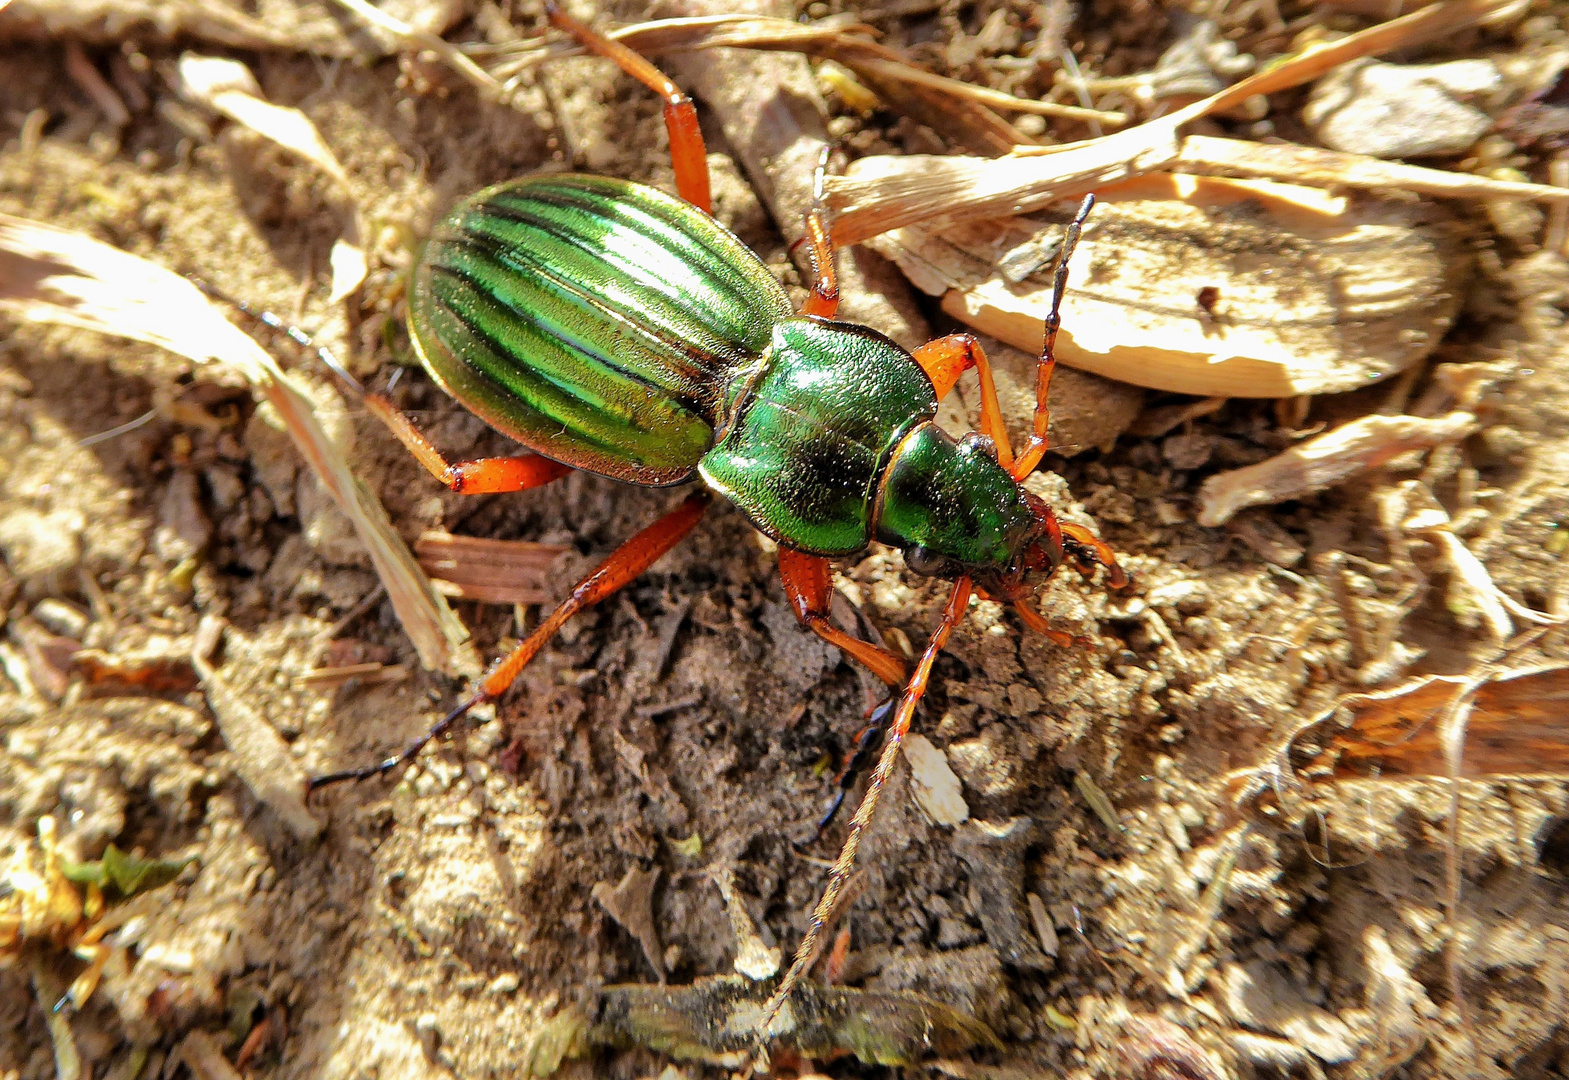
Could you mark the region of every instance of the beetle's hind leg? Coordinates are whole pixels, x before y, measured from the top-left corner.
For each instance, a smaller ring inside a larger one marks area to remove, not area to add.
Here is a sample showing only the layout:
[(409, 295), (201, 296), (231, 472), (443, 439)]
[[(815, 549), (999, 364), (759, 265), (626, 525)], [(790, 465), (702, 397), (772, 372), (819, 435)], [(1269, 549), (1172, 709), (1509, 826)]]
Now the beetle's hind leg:
[(583, 23), (566, 14), (554, 0), (547, 0), (545, 9), (552, 25), (572, 36), (584, 48), (616, 63), (624, 72), (642, 83), (664, 100), (664, 113), (678, 192), (683, 199), (707, 213), (711, 211), (711, 193), (705, 146), (692, 100), (668, 77), (644, 57), (626, 45), (599, 34)]
[(572, 467), (536, 454), (448, 462), (431, 442), (386, 398), (377, 394), (366, 394), (364, 401), (367, 409), (375, 415), (429, 473), (453, 491), (464, 494), (490, 494), (522, 491), (545, 485), (572, 471)]
[(429, 742), (445, 733), (452, 725), (478, 705), (496, 700), (507, 690), (537, 653), (574, 614), (614, 594), (649, 568), (695, 527), (712, 498), (705, 489), (688, 496), (674, 509), (623, 543), (601, 564), (578, 583), (571, 594), (512, 652), (493, 666), (470, 696), (399, 754), (372, 766), (313, 777), (307, 782), (310, 791), (345, 780), (360, 780), (383, 774), (414, 759)]

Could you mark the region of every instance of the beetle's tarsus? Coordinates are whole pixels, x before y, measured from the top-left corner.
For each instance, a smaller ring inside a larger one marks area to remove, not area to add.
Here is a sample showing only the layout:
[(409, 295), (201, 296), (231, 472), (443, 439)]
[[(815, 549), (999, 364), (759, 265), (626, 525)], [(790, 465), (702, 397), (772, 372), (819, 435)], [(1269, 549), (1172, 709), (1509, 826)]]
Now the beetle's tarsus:
[(489, 699), (485, 694), (475, 694), (455, 707), (423, 735), (411, 743), (399, 754), (385, 759), (377, 764), (356, 769), (346, 770), (310, 777), (307, 781), (307, 795), (334, 784), (346, 781), (360, 781), (384, 775), (398, 767), (412, 762), (429, 743), (441, 737), (460, 719), (475, 707)]
[(817, 825), (811, 843), (820, 839), (841, 808), (848, 792), (855, 784), (881, 746), (886, 728), (901, 697), (895, 695), (872, 709), (867, 716), (867, 724), (857, 736), (853, 750), (848, 755), (836, 779), (837, 791), (828, 809)]

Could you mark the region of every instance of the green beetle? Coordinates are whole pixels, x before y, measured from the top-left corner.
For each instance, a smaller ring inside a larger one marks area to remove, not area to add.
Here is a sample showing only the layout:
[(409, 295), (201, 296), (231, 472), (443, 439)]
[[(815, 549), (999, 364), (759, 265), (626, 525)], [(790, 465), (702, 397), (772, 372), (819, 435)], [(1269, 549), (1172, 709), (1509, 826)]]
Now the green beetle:
[[(534, 176), (494, 186), (463, 201), (440, 223), (413, 270), (409, 325), (416, 351), (429, 374), (463, 405), (532, 454), (450, 463), (383, 398), (366, 401), (431, 473), (458, 492), (503, 492), (539, 486), (575, 468), (631, 483), (661, 487), (700, 479), (705, 486), (615, 551), (423, 739), (378, 765), (314, 778), (311, 787), (377, 775), (405, 762), (476, 704), (496, 699), (573, 613), (621, 589), (694, 528), (713, 492), (727, 498), (778, 545), (782, 582), (800, 621), (902, 691), (876, 712), (887, 737), (808, 936), (768, 1006), (775, 1014), (806, 969), (939, 654), (975, 588), (1014, 605), (1028, 625), (1064, 643), (1072, 640), (1025, 603), (1034, 587), (1066, 562), (1088, 576), (1103, 567), (1114, 587), (1127, 582), (1110, 549), (1086, 529), (1063, 522), (1021, 483), (1046, 452), (1047, 394), (1067, 262), (1093, 199), (1087, 199), (1064, 238), (1040, 362), (1033, 436), (1017, 457), (1009, 446), (986, 356), (971, 335), (952, 335), (909, 352), (875, 330), (834, 319), (838, 298), (827, 226), (815, 206), (806, 223), (818, 280), (799, 312), (760, 260), (710, 215), (706, 155), (691, 101), (644, 58), (547, 5), (552, 22), (662, 95), (680, 199), (629, 181), (575, 174)], [(911, 570), (955, 582), (942, 618), (912, 672), (896, 654), (846, 634), (827, 618), (832, 582), (827, 559), (859, 553), (875, 540), (901, 549)], [(956, 441), (934, 423), (938, 402), (970, 366), (981, 374), (983, 431)]]

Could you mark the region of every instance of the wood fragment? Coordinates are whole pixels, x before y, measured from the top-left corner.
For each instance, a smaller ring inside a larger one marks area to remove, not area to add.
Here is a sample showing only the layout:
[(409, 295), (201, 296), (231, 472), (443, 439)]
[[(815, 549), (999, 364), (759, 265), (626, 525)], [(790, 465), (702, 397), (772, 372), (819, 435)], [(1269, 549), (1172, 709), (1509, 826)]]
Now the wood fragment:
[(1244, 508), (1305, 497), (1379, 466), (1410, 449), (1424, 449), (1463, 438), (1475, 428), (1476, 416), (1470, 412), (1456, 411), (1437, 418), (1369, 416), (1348, 423), (1257, 464), (1213, 476), (1204, 483), (1200, 495), (1199, 524), (1211, 527), (1222, 525)]
[(559, 599), (559, 583), (550, 574), (556, 560), (569, 549), (566, 545), (460, 536), (433, 530), (421, 534), (415, 545), (415, 551), (422, 567), (445, 595), (497, 604), (543, 604)]

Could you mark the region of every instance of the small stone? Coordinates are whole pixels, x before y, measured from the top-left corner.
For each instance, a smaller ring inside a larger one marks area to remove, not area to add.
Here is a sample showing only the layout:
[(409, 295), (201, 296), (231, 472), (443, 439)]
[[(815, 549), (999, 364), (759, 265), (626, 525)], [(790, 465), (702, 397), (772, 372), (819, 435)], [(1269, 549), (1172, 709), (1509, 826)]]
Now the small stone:
[(0, 520), (0, 550), (11, 574), (21, 580), (36, 579), (74, 569), (81, 557), (80, 535), (85, 524), (80, 514), (62, 511), (47, 513), (25, 508), (13, 511)]
[(954, 832), (954, 850), (967, 865), (976, 900), (976, 911), (988, 942), (1005, 964), (1041, 970), (1049, 968), (1054, 963), (1037, 946), (1035, 938), (1026, 931), (1023, 858), (1026, 849), (1038, 834), (1032, 819), (1021, 816), (998, 822), (970, 820)]
[(212, 538), (213, 526), (202, 506), (198, 482), (194, 472), (179, 469), (171, 478), (159, 508), (159, 524), (154, 535), (154, 547), (158, 555), (167, 562), (180, 563), (202, 553)]
[(1226, 1006), (1233, 1019), (1247, 1027), (1283, 1036), (1304, 1047), (1323, 1062), (1336, 1065), (1356, 1057), (1358, 1040), (1347, 1024), (1325, 1010), (1306, 1001), (1279, 968), (1267, 962), (1256, 961), (1245, 965), (1227, 964), (1222, 977)]
[(1337, 150), (1386, 158), (1404, 158), (1462, 154), (1494, 124), (1490, 115), (1458, 99), (1495, 93), (1501, 85), (1500, 73), (1490, 61), (1475, 59), (1428, 65), (1397, 65), (1370, 60), (1344, 65), (1317, 82), (1302, 117), (1325, 145)]
[(46, 598), (38, 603), (32, 610), (33, 617), (41, 624), (55, 634), (80, 642), (84, 639), (91, 620), (87, 614), (71, 604), (52, 598)]
[(498, 995), (511, 993), (518, 989), (521, 980), (516, 973), (508, 972), (499, 975), (488, 984), (487, 989), (489, 993)]
[(947, 751), (947, 756), (953, 770), (962, 780), (983, 797), (997, 797), (1015, 793), (1020, 783), (1016, 771), (1005, 750), (988, 732), (980, 737), (950, 744)]
[(950, 766), (944, 752), (920, 734), (907, 735), (903, 745), (905, 757), (911, 768), (912, 796), (930, 820), (936, 825), (953, 826), (969, 819), (969, 808), (962, 795), (962, 785)]

